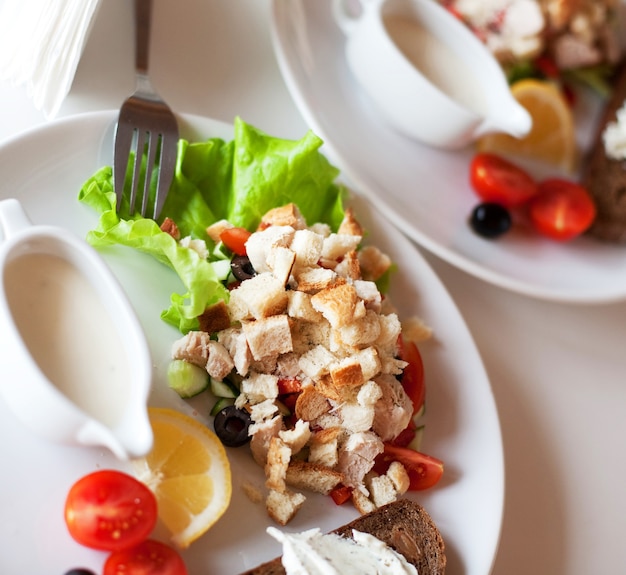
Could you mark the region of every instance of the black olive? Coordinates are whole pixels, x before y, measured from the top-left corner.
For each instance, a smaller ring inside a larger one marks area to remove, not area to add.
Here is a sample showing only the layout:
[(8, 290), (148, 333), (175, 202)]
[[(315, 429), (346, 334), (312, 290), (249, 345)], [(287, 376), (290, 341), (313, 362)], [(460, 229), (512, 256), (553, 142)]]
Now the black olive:
[(251, 423), (251, 418), (248, 412), (238, 408), (233, 405), (228, 405), (215, 415), (214, 424), (215, 432), (224, 445), (228, 447), (239, 447), (249, 442), (251, 438), (248, 434), (248, 429)]
[(231, 270), (234, 276), (239, 280), (243, 281), (251, 278), (255, 276), (256, 272), (253, 267), (248, 257), (246, 256), (235, 255), (231, 261)]
[(510, 213), (505, 207), (499, 204), (486, 202), (476, 206), (472, 212), (470, 219), (470, 224), (473, 230), (479, 235), (486, 238), (495, 238), (501, 236), (511, 228), (512, 220)]
[(96, 574), (92, 571), (88, 569), (80, 568), (76, 568), (68, 571), (63, 575), (94, 575)]

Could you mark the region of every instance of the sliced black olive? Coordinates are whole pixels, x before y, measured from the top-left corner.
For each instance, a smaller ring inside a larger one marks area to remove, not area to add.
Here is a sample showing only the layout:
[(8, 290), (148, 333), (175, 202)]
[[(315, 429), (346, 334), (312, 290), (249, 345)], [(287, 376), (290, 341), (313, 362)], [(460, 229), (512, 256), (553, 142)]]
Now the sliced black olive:
[(507, 232), (511, 228), (512, 220), (510, 213), (506, 208), (499, 204), (486, 202), (476, 206), (472, 212), (470, 219), (470, 224), (473, 230), (479, 235), (486, 238), (495, 238), (500, 236)]
[(96, 574), (92, 571), (88, 569), (80, 568), (76, 568), (68, 571), (63, 575), (94, 575)]
[(255, 276), (256, 272), (253, 267), (248, 257), (246, 256), (235, 255), (231, 261), (231, 270), (234, 276), (239, 280), (243, 281), (251, 278)]
[(251, 438), (248, 434), (248, 429), (251, 423), (251, 418), (248, 412), (238, 408), (233, 405), (229, 405), (217, 413), (214, 420), (214, 426), (215, 432), (224, 445), (228, 447), (239, 447), (249, 442)]

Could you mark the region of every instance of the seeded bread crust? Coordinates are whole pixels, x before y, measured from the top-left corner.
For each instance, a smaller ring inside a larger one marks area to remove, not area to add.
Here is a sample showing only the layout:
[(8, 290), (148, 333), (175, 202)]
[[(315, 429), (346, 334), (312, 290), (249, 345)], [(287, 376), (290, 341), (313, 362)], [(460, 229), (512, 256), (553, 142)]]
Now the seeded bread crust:
[[(380, 508), (373, 512), (363, 516), (348, 524), (337, 529), (333, 532), (349, 538), (353, 529), (371, 534), (381, 540), (401, 554), (416, 567), (419, 575), (444, 575), (446, 564), (445, 548), (443, 538), (428, 513), (417, 503), (407, 499), (401, 499)], [(241, 574), (245, 575), (286, 575), (279, 557)]]
[(602, 135), (607, 124), (616, 120), (616, 113), (626, 99), (626, 65), (622, 65), (615, 82), (613, 94), (607, 104), (586, 165), (582, 183), (592, 196), (596, 205), (597, 213), (596, 219), (587, 233), (591, 236), (604, 241), (615, 243), (626, 243), (626, 160), (619, 160), (611, 159), (606, 155)]

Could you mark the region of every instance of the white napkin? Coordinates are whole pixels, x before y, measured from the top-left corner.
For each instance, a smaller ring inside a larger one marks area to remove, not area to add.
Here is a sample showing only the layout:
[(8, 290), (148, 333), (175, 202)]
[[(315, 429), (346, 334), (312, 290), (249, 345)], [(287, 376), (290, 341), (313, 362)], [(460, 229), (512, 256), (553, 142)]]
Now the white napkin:
[(3, 0), (0, 10), (0, 79), (7, 80), (17, 86), (25, 84), (36, 108), (42, 110), (48, 119), (55, 116), (69, 91), (100, 0)]

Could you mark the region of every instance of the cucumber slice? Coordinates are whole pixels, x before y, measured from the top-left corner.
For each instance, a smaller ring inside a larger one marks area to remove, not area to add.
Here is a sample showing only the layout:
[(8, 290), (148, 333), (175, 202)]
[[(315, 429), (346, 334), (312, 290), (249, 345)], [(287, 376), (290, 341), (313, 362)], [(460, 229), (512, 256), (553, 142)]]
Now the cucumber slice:
[(227, 382), (223, 381), (219, 381), (213, 378), (210, 378), (210, 386), (212, 394), (217, 397), (222, 398), (230, 398), (235, 399), (239, 393), (231, 387)]
[(415, 451), (420, 451), (422, 441), (424, 432), (424, 425), (417, 427), (416, 431), (415, 436), (411, 442), (409, 443), (408, 448), (409, 448)]
[(205, 369), (190, 363), (183, 360), (174, 360), (169, 364), (167, 374), (169, 387), (178, 393), (181, 398), (189, 398), (199, 394), (209, 386), (209, 376)]
[(234, 405), (234, 398), (220, 398), (214, 405), (209, 414), (214, 417), (225, 407), (229, 405)]

